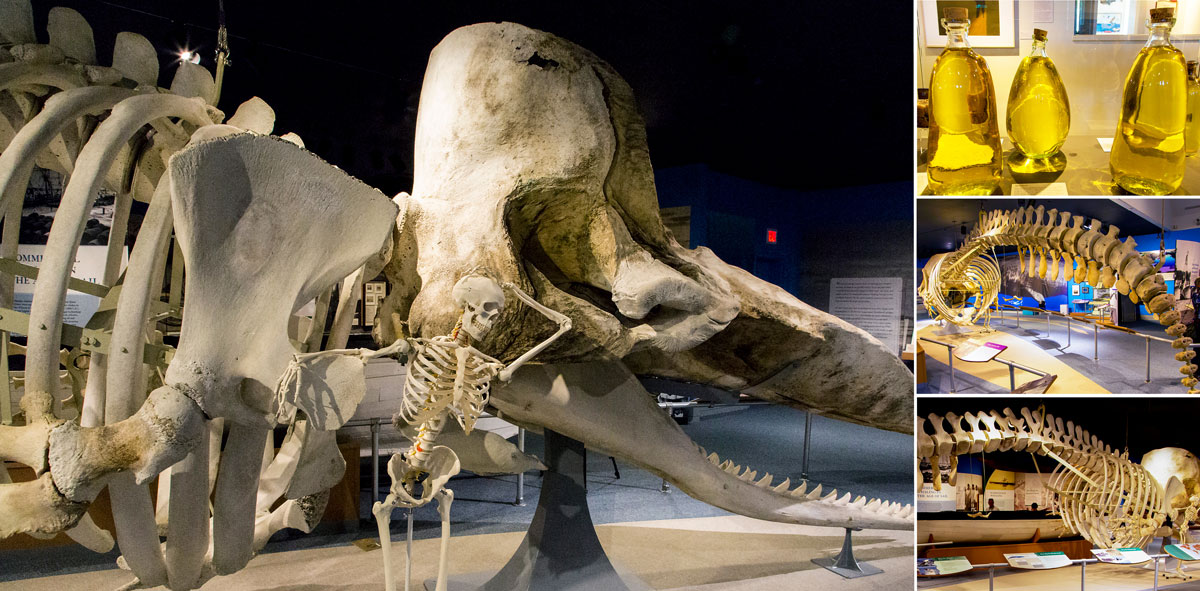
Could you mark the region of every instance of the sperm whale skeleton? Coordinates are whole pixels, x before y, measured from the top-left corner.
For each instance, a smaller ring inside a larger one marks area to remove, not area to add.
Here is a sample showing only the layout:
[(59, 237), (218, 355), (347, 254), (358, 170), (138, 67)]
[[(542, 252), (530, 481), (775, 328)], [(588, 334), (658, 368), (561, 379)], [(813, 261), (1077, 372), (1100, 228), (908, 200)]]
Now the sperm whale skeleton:
[[(216, 84), (205, 68), (182, 62), (169, 90), (157, 87), (157, 52), (132, 32), (118, 35), (111, 67), (98, 65), (88, 23), (72, 9), (51, 9), (48, 44), (38, 44), (28, 2), (0, 0), (0, 207), (5, 223), (0, 258), (15, 258), (21, 199), (34, 164), (70, 175), (39, 270), (30, 314), (18, 314), (0, 289), (0, 329), (28, 335), (21, 411), (0, 425), (0, 459), (32, 467), (34, 481), (0, 483), (0, 536), (65, 533), (98, 552), (112, 548), (113, 538), (86, 516), (98, 492), (109, 488), (122, 563), (143, 587), (196, 588), (210, 577), (237, 572), (280, 527), (311, 528), (345, 469), (334, 437), (364, 396), (364, 362), (408, 348), (410, 379), (439, 380), (420, 371), (447, 349), (436, 344), (464, 317), (454, 291), (461, 279), (479, 274), (540, 304), (502, 307), (466, 362), (461, 399), (441, 409), (465, 420), (480, 409), (487, 375), (487, 409), (528, 429), (548, 429), (644, 468), (698, 499), (744, 516), (817, 526), (911, 530), (913, 508), (902, 500), (869, 499), (808, 482), (781, 481), (703, 451), (654, 403), (638, 376), (671, 379), (743, 393), (841, 420), (911, 434), (912, 375), (896, 356), (868, 334), (723, 261), (705, 248), (685, 249), (667, 231), (660, 218), (644, 128), (629, 86), (595, 54), (552, 35), (511, 23), (484, 23), (451, 32), (431, 53), (418, 111), (413, 191), (389, 198), (307, 151), (294, 133), (273, 137), (274, 113), (262, 99), (249, 99), (229, 117), (216, 108)], [(116, 263), (98, 287), (71, 279), (72, 262), (98, 188), (118, 195), (112, 245), (122, 244), (123, 214), (134, 200), (149, 204), (123, 275)], [(344, 352), (361, 283), (382, 272), (390, 287), (376, 319), (376, 352)], [(418, 498), (404, 483), (422, 478), (422, 497), (440, 487), (435, 438), (427, 456), (392, 458), (393, 496)], [(94, 291), (105, 298), (105, 311), (81, 331), (63, 326), (64, 295), (68, 288)], [(156, 322), (167, 315), (183, 316), (178, 348), (162, 345)], [(158, 301), (169, 253), (180, 255), (169, 277), (182, 298)], [(281, 424), (290, 431), (277, 453), (270, 435)], [(436, 418), (405, 406), (400, 421)], [(293, 313), (315, 299), (315, 314), (297, 321)], [(148, 485), (158, 477), (159, 503), (151, 502)], [(63, 410), (78, 403), (78, 419)], [(7, 264), (2, 271), (34, 272)]]

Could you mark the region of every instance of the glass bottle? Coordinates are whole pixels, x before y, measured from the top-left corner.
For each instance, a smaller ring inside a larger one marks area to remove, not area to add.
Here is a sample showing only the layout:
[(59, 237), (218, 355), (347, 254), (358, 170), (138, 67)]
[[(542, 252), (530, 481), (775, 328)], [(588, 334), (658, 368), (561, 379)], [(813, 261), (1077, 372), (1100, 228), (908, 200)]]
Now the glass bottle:
[(1009, 159), (1009, 166), (1014, 172), (1023, 173), (1064, 170), (1066, 159), (1060, 150), (1067, 137), (1070, 125), (1070, 108), (1066, 91), (1056, 67), (1046, 53), (1047, 31), (1035, 28), (1031, 53), (1021, 61), (1013, 80), (1007, 105), (1006, 118), (1007, 133), (1015, 148)]
[(1187, 110), (1185, 130), (1185, 155), (1190, 156), (1196, 154), (1200, 149), (1200, 62), (1189, 60), (1187, 64), (1188, 71), (1187, 96)]
[(947, 45), (933, 65), (929, 97), (929, 128), (927, 172), (930, 191), (935, 194), (978, 195), (992, 194), (998, 189), (1002, 172), (1000, 139), (994, 89), (991, 75), (984, 59), (970, 48), (967, 37), (970, 22), (965, 8), (945, 8), (942, 23), (947, 33)]
[(1170, 32), (1174, 22), (1172, 8), (1156, 8), (1151, 10), (1149, 39), (1139, 53), (1125, 81), (1120, 116), (1110, 156), (1110, 166), (1115, 182), (1128, 192), (1144, 195), (1164, 195), (1175, 191), (1182, 183), (1184, 171), (1184, 132), (1186, 120), (1187, 91), (1186, 64), (1182, 52), (1170, 43)]

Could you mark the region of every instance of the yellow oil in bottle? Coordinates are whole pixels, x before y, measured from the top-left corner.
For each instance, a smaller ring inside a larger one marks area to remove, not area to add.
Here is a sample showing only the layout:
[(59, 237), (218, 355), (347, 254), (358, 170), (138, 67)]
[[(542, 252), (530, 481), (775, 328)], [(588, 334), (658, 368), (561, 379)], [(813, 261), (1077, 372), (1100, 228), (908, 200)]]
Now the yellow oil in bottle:
[(1184, 171), (1184, 134), (1187, 106), (1186, 65), (1182, 53), (1168, 42), (1171, 21), (1151, 23), (1151, 37), (1137, 56), (1125, 82), (1120, 115), (1110, 157), (1110, 166), (1115, 182), (1128, 192), (1144, 195), (1164, 195), (1175, 191), (1182, 183)]
[(927, 174), (930, 191), (936, 194), (974, 195), (991, 194), (998, 189), (1002, 171), (1000, 141), (994, 89), (991, 74), (983, 58), (971, 50), (966, 40), (967, 23), (964, 10), (960, 21), (957, 13), (951, 18), (953, 9), (946, 9), (947, 18), (943, 20), (948, 36), (947, 47), (936, 60), (932, 71), (929, 95), (929, 129)]
[[(1010, 90), (1006, 114), (1006, 126), (1009, 137), (1022, 160), (1046, 160), (1059, 153), (1067, 137), (1070, 126), (1070, 108), (1066, 91), (1055, 65), (1045, 52), (1046, 32), (1035, 28), (1032, 54), (1022, 60), (1014, 77)], [(1034, 162), (1025, 163), (1028, 170), (1019, 170), (1010, 158), (1014, 172), (1035, 172), (1040, 170)], [(1065, 157), (1061, 162), (1065, 167)]]
[(1188, 60), (1187, 65), (1188, 70), (1187, 95), (1187, 111), (1185, 129), (1185, 154), (1190, 157), (1200, 151), (1200, 63)]

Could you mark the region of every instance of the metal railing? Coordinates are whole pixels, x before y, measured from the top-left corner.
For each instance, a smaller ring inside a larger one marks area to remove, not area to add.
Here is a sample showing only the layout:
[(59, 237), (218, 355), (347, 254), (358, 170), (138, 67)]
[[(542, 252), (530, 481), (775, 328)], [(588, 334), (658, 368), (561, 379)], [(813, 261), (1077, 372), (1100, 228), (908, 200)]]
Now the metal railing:
[[(989, 563), (987, 564), (972, 564), (972, 570), (986, 568), (988, 569), (988, 577), (989, 591), (994, 591), (995, 569), (998, 567), (1004, 567), (1013, 568), (1007, 563)], [(1102, 562), (1092, 557), (1087, 559), (1070, 559), (1071, 564), (1079, 564), (1081, 569), (1080, 576), (1080, 590), (1084, 591), (1086, 587), (1086, 564)], [(1157, 591), (1160, 568), (1160, 559), (1172, 556), (1171, 555), (1163, 553), (1159, 554), (1149, 555), (1154, 565), (1154, 578), (1153, 589)]]
[[(1015, 370), (1019, 369), (1035, 375), (1039, 377), (1047, 377), (1049, 373), (1014, 362), (997, 356), (989, 360), (1008, 366), (1009, 370), (1010, 386), (1010, 392), (1016, 390), (1015, 381)], [(943, 346), (947, 348), (948, 359), (950, 371), (950, 394), (956, 394), (956, 384), (954, 374), (954, 355), (953, 350), (958, 346), (953, 344), (935, 340), (925, 337), (919, 337), (920, 340)]]
[(1151, 383), (1150, 352), (1150, 340), (1164, 342), (1170, 344), (1173, 340), (1132, 330), (1127, 328), (1106, 325), (1097, 320), (1084, 317), (1079, 317), (1043, 309), (1024, 306), (1014, 306), (1006, 304), (997, 308), (1001, 310), (1005, 308), (1021, 311), (1044, 314), (1047, 321), (1047, 337), (1050, 337), (1050, 316), (1057, 316), (1066, 318), (1068, 340), (1064, 349), (1071, 347), (1071, 320), (1085, 324), (1091, 324), (1093, 328), (1093, 360), (1098, 362), (1098, 333), (1100, 329), (1113, 330), (1145, 339), (1145, 348), (1146, 372), (1145, 383)]

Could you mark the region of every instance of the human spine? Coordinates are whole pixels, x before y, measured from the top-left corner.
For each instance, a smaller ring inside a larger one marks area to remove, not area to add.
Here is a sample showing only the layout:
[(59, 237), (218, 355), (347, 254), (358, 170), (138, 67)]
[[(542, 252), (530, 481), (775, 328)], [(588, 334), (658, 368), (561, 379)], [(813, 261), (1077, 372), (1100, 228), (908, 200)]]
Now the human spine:
[[(994, 410), (958, 415), (949, 412), (943, 416), (932, 413), (926, 419), (918, 417), (917, 442), (918, 460), (928, 459), (934, 469), (934, 489), (941, 489), (939, 459), (949, 456), (956, 467), (959, 455), (1010, 451), (1049, 456), (1058, 462), (1046, 487), (1058, 494), (1058, 503), (1063, 524), (1098, 546), (1106, 548), (1144, 546), (1163, 523), (1168, 514), (1163, 486), (1142, 465), (1129, 461), (1128, 452), (1117, 453), (1083, 428), (1044, 412), (1022, 408), (1020, 418), (1008, 407), (1002, 413)], [(957, 475), (953, 469), (948, 481), (953, 485)]]
[[(1135, 303), (1144, 303), (1174, 341), (1175, 359), (1185, 363), (1180, 369), (1183, 384), (1189, 388), (1189, 393), (1197, 393), (1196, 365), (1190, 362), (1196, 355), (1190, 348), (1193, 339), (1182, 336), (1187, 330), (1175, 308), (1176, 299), (1157, 272), (1159, 267), (1150, 256), (1136, 251), (1136, 242), (1131, 238), (1119, 241), (1119, 228), (1110, 224), (1104, 234), (1099, 231), (1102, 221), (1095, 219), (1085, 226), (1084, 217), (1039, 206), (981, 213), (980, 221), (957, 250), (933, 257), (922, 271), (923, 279), (920, 291), (931, 316), (965, 326), (987, 317), (999, 291), (999, 270), (989, 252), (995, 247), (1017, 247), (1021, 270), (1030, 276), (1053, 280), (1066, 279), (1117, 290)], [(973, 287), (968, 294), (980, 296), (973, 308), (963, 300), (955, 300), (948, 295), (961, 290), (964, 285)]]
[(431, 339), (414, 339), (413, 351), (409, 358), (401, 410), (394, 419), (398, 424), (417, 425), (417, 435), (407, 455), (412, 465), (421, 467), (426, 459), (449, 414), (453, 413), (465, 432), (469, 433), (486, 405), (490, 390), (490, 382), (498, 370), (471, 348), (468, 335), (457, 326), (452, 335), (435, 337)]

